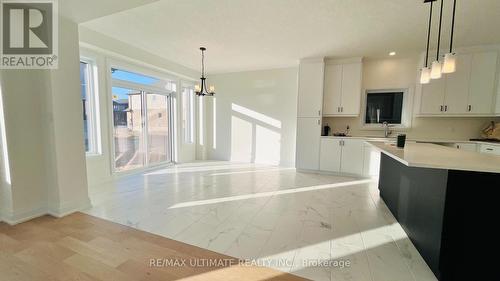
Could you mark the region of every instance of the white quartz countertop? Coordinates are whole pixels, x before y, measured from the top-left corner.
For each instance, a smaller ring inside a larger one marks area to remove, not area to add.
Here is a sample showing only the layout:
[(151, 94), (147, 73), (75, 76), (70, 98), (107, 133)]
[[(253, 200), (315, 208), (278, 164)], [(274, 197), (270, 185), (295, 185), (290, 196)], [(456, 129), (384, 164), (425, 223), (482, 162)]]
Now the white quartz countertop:
[(398, 148), (392, 142), (366, 141), (371, 145), (383, 153), (405, 165), (410, 167), (431, 168), (440, 169), (470, 171), (483, 172), (500, 173), (500, 156), (466, 151), (429, 143), (417, 143), (407, 142), (404, 149)]
[[(420, 138), (407, 138), (407, 141), (425, 143), (439, 143), (443, 144), (450, 143), (459, 143), (464, 144), (468, 143), (473, 144), (481, 144), (496, 145), (500, 146), (500, 143), (491, 142), (483, 141), (458, 140), (446, 139), (434, 139), (426, 138), (428, 139)], [(397, 136), (392, 136), (388, 138), (371, 136), (349, 136), (345, 137), (337, 136), (321, 136), (321, 138), (345, 139), (360, 139), (368, 141), (396, 141)]]

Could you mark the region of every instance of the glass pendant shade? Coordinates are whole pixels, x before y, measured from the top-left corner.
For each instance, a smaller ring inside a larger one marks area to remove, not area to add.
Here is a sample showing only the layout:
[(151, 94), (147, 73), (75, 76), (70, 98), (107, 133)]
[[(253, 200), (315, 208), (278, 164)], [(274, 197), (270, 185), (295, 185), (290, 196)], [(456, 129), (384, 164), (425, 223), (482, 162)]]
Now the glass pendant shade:
[(454, 53), (449, 53), (445, 55), (444, 62), (442, 69), (442, 73), (454, 73), (456, 70), (456, 54)]
[(429, 67), (425, 67), (421, 69), (421, 73), (420, 82), (422, 84), (428, 84), (430, 81), (430, 77), (431, 69)]
[(437, 61), (434, 61), (432, 64), (432, 70), (431, 68), (430, 78), (433, 79), (440, 79), (442, 76), (442, 66), (441, 62)]

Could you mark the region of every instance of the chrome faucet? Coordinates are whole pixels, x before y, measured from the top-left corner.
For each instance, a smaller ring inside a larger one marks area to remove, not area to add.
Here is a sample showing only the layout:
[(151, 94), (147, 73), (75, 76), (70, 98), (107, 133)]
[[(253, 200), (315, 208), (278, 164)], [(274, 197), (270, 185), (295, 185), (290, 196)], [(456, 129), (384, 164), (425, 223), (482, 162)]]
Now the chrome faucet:
[(388, 128), (390, 128), (390, 124), (389, 126), (388, 122), (383, 122), (383, 125), (382, 123), (384, 130), (384, 137), (387, 138), (392, 134), (392, 131)]

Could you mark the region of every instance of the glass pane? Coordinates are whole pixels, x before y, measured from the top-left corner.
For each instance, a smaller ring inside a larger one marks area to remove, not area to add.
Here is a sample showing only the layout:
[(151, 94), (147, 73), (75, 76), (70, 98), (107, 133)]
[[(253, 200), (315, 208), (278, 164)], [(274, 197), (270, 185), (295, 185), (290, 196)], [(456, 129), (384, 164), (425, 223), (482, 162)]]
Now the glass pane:
[(144, 75), (135, 73), (113, 68), (111, 71), (112, 71), (112, 78), (126, 81), (139, 84), (149, 85), (153, 85), (160, 84), (161, 80), (159, 79)]
[(90, 115), (88, 111), (89, 109), (89, 97), (88, 93), (89, 85), (88, 86), (89, 64), (82, 62), (80, 62), (80, 71), (81, 91), (81, 95), (83, 111), (83, 120), (84, 136), (85, 148), (87, 153), (90, 149), (89, 138), (90, 140), (89, 133), (90, 122), (89, 117)]
[(386, 122), (390, 124), (401, 124), (402, 114), (403, 98), (404, 92), (389, 92), (387, 93), (368, 93), (367, 96), (366, 119), (365, 122), (367, 124), (373, 124)]
[(113, 97), (113, 116), (115, 152), (115, 169), (118, 171), (128, 170), (138, 168), (143, 166), (145, 157), (144, 151), (143, 122), (142, 97), (141, 92), (128, 89), (112, 87)]
[(148, 138), (148, 145), (149, 149), (148, 154), (149, 163), (152, 164), (171, 161), (170, 148), (170, 126), (169, 103), (168, 96), (149, 93), (147, 94)]

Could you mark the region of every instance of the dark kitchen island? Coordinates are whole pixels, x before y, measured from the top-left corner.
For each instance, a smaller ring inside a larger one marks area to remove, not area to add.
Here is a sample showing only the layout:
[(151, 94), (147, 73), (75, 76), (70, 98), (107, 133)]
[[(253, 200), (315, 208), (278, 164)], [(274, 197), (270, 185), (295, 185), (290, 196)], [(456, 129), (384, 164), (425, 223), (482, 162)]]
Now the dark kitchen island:
[(465, 151), (433, 144), (419, 143), (408, 143), (405, 149), (400, 149), (389, 143), (377, 142), (368, 142), (382, 152), (379, 183), (379, 188), (381, 197), (438, 279), (443, 281), (458, 280), (500, 280), (500, 266), (496, 264), (497, 234), (499, 207), (498, 197), (500, 185), (500, 157)]

